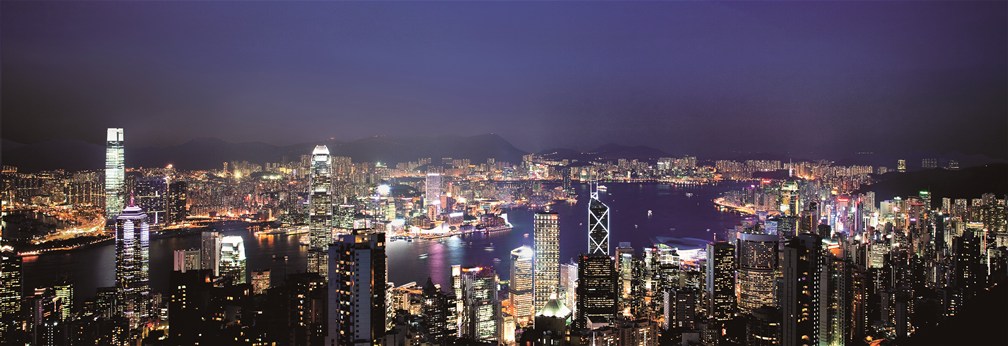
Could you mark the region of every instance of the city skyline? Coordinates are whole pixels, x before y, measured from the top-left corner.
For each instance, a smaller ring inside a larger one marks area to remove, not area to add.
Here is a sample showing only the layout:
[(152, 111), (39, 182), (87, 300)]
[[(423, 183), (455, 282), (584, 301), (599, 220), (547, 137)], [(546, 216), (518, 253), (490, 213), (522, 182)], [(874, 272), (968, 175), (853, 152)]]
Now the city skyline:
[(1008, 2), (790, 2), (549, 2), (0, 2), (0, 115), (0, 344), (34, 346), (100, 345), (557, 346), (891, 346), (1007, 344), (1003, 329), (1008, 303), (1008, 29)]

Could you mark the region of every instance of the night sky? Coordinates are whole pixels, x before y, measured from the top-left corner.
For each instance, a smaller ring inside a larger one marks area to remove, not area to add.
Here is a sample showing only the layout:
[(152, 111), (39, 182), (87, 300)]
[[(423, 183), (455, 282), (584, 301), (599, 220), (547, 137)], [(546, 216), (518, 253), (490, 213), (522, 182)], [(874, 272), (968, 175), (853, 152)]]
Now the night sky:
[(716, 153), (744, 150), (769, 152), (940, 151), (1008, 158), (1008, 2), (922, 2), (588, 3), (544, 2), (518, 3), (334, 3), (194, 2), (172, 3), (48, 3), (3, 1), (0, 19), (2, 58), (2, 137), (22, 144), (62, 139), (101, 143), (105, 127), (125, 127), (130, 145), (161, 146), (209, 136), (235, 142), (258, 141), (276, 144), (304, 143), (330, 138), (350, 140), (377, 135), (400, 136), (498, 133), (523, 151), (559, 147), (588, 148), (610, 142), (651, 146), (668, 151)]

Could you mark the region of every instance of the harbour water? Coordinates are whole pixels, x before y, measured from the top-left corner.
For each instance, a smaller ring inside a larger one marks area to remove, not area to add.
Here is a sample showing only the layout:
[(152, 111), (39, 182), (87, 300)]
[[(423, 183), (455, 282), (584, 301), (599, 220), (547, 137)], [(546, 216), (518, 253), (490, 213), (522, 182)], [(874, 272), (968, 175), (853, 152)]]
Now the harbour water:
[[(600, 199), (610, 207), (611, 251), (621, 242), (630, 242), (637, 252), (659, 239), (683, 249), (698, 248), (715, 236), (723, 238), (726, 230), (739, 222), (742, 217), (735, 213), (719, 212), (711, 201), (720, 193), (740, 186), (733, 183), (698, 186), (673, 186), (650, 183), (610, 183)], [(437, 283), (447, 286), (450, 282), (450, 268), (452, 264), (494, 266), (502, 279), (508, 279), (509, 257), (510, 251), (522, 245), (533, 245), (533, 211), (526, 208), (513, 208), (507, 211), (509, 221), (514, 225), (512, 231), (444, 238), (436, 240), (392, 241), (387, 244), (389, 280), (398, 286), (412, 281), (422, 283), (429, 275)], [(115, 248), (112, 243), (97, 246), (24, 258), (24, 286), (26, 290), (51, 285), (62, 276), (67, 276), (75, 285), (75, 302), (79, 303), (95, 295), (96, 288), (115, 285)], [(277, 235), (254, 235), (239, 224), (217, 225), (227, 235), (241, 235), (244, 239), (249, 271), (271, 269), (275, 281), (287, 273), (303, 272), (306, 265), (306, 248), (298, 243), (299, 236)], [(557, 203), (551, 207), (560, 214), (560, 260), (565, 263), (587, 249), (587, 185), (579, 185), (577, 204)], [(151, 240), (151, 286), (156, 292), (167, 293), (172, 267), (172, 250), (199, 247), (199, 236), (192, 235)]]

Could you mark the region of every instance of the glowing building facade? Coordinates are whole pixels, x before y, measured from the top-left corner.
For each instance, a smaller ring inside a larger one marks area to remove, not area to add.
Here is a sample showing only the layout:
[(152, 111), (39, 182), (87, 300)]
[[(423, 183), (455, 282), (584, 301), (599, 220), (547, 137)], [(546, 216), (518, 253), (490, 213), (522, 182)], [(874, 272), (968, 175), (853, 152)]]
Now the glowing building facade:
[(130, 330), (137, 330), (150, 316), (150, 310), (148, 305), (150, 301), (149, 270), (149, 227), (147, 216), (142, 209), (136, 206), (131, 202), (119, 215), (116, 219), (116, 271), (117, 313), (127, 319)]
[(0, 245), (0, 340), (7, 340), (11, 338), (4, 337), (14, 332), (20, 325), (18, 322), (21, 317), (22, 281), (22, 258), (14, 251), (13, 247), (6, 245)]
[(124, 141), (124, 134), (122, 128), (107, 128), (106, 149), (105, 182), (105, 194), (106, 198), (105, 209), (106, 220), (114, 220), (119, 213), (124, 207), (125, 196)]
[(434, 206), (437, 213), (441, 212), (440, 198), (442, 193), (441, 188), (441, 174), (432, 172), (427, 174), (425, 183), (424, 207)]
[(737, 282), (737, 302), (739, 311), (743, 313), (749, 313), (758, 308), (766, 305), (775, 306), (777, 301), (775, 287), (778, 265), (778, 235), (738, 233), (736, 238)]
[(588, 237), (589, 255), (609, 255), (609, 238), (610, 234), (609, 227), (609, 207), (599, 200), (599, 194), (597, 189), (593, 189), (590, 194), (588, 217), (589, 232)]
[(463, 307), (461, 315), (461, 326), (460, 333), (462, 337), (484, 342), (496, 342), (498, 338), (499, 304), (497, 300), (498, 288), (497, 276), (492, 267), (462, 267), (460, 276)]
[(387, 296), (386, 272), (385, 233), (379, 232), (366, 234), (344, 234), (328, 248), (330, 280), (327, 288), (328, 332), (329, 345), (380, 345), (386, 329), (387, 321), (386, 300)]
[(510, 290), (510, 294), (511, 302), (514, 307), (516, 321), (519, 325), (524, 326), (531, 322), (533, 315), (533, 257), (534, 253), (532, 249), (526, 246), (522, 246), (511, 251)]
[(242, 236), (227, 236), (222, 238), (220, 249), (220, 262), (219, 266), (220, 276), (232, 284), (238, 285), (247, 283), (247, 262)]
[(709, 300), (708, 312), (713, 319), (721, 323), (728, 322), (734, 315), (736, 305), (735, 280), (735, 247), (730, 243), (724, 242), (707, 243), (706, 289)]
[(540, 311), (547, 302), (554, 289), (559, 286), (559, 218), (558, 213), (551, 211), (539, 211), (534, 216), (534, 283), (534, 311)]
[(311, 158), (311, 174), (309, 204), (309, 227), (308, 272), (318, 273), (327, 278), (327, 249), (332, 240), (333, 212), (332, 183), (331, 177), (332, 171), (332, 163), (328, 148), (324, 145), (319, 145), (314, 148)]

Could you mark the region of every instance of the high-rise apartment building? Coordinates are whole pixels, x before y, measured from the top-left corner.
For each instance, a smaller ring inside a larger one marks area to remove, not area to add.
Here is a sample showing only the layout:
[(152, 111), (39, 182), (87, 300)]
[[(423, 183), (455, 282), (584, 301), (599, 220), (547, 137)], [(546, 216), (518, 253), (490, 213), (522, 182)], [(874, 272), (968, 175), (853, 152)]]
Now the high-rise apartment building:
[(386, 306), (386, 274), (385, 233), (379, 232), (365, 234), (357, 231), (351, 234), (343, 234), (328, 248), (328, 270), (330, 274), (328, 292), (328, 345), (379, 345), (386, 330), (387, 313)]
[(21, 319), (22, 279), (22, 259), (14, 250), (11, 246), (0, 243), (0, 340), (11, 340), (8, 336), (15, 332), (15, 330), (21, 324), (17, 322)]
[(782, 324), (781, 345), (818, 345), (820, 324), (819, 319), (821, 281), (825, 260), (822, 242), (822, 238), (815, 234), (807, 233), (802, 233), (788, 242), (783, 249), (783, 261), (782, 265), (783, 281), (781, 298)]
[(439, 213), (441, 209), (440, 203), (442, 191), (442, 186), (441, 188), (442, 181), (440, 173), (431, 172), (426, 175), (425, 185), (424, 206), (426, 207), (435, 206), (435, 210)]

